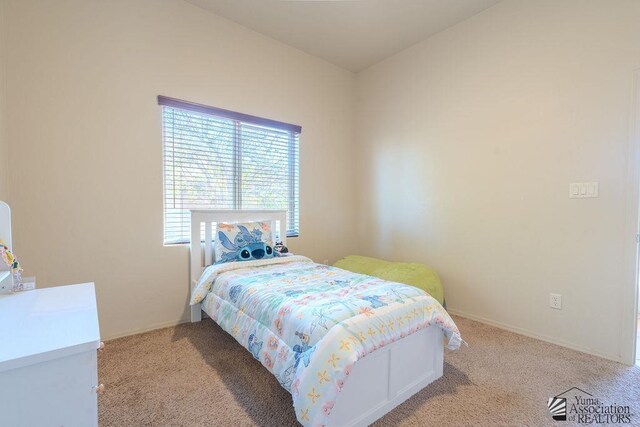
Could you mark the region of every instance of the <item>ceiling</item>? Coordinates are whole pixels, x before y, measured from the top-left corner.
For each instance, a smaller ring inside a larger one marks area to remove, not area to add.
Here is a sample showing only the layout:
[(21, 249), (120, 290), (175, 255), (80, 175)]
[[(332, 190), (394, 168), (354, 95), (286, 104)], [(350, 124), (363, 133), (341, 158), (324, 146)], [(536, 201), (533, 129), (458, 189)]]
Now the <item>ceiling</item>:
[(328, 1), (313, 0), (186, 0), (230, 20), (277, 40), (354, 72), (360, 71), (444, 29), (462, 21), (496, 4), (499, 0), (335, 0)]

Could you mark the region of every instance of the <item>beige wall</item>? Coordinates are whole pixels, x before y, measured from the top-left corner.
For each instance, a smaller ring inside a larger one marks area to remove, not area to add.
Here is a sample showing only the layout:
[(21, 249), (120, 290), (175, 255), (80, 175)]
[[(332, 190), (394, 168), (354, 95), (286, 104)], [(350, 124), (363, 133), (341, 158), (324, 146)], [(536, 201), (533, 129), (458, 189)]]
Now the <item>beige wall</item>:
[(353, 156), (353, 74), (266, 38), (187, 3), (175, 1), (31, 1), (8, 1), (6, 69), (7, 73), (8, 133), (11, 151), (10, 196), (14, 220), (14, 246), (28, 274), (37, 274), (39, 287), (95, 280), (103, 336), (107, 338), (185, 320), (188, 294), (188, 246), (163, 247), (161, 117), (155, 98), (160, 94), (301, 125), (301, 237), (289, 240), (291, 249), (319, 260), (334, 259), (354, 251), (354, 189), (351, 183)]
[[(635, 237), (633, 230), (625, 236), (629, 176), (627, 172), (634, 71), (640, 67), (640, 1), (506, 1), (361, 73), (357, 78), (357, 122), (360, 184), (360, 244), (368, 254), (400, 260), (424, 261), (437, 269), (443, 280), (449, 309), (527, 334), (619, 360), (630, 361), (629, 332), (632, 328), (633, 266), (626, 262)], [(600, 181), (600, 198), (574, 201), (568, 198), (569, 182)], [(563, 294), (564, 309), (559, 311), (549, 308), (549, 292)]]
[(0, 1), (0, 200), (6, 201), (8, 197), (8, 147), (7, 140), (5, 136), (5, 122), (4, 118), (5, 114), (5, 88), (4, 84), (5, 80), (4, 57), (4, 32), (5, 24), (3, 3)]

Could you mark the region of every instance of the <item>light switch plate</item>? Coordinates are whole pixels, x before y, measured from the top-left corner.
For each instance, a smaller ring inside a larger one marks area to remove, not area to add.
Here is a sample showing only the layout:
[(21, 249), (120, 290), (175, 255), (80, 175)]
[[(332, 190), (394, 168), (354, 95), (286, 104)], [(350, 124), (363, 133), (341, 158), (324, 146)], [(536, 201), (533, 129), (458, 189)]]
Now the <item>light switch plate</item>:
[(599, 182), (584, 182), (582, 183), (573, 183), (569, 184), (569, 198), (595, 198), (599, 197)]

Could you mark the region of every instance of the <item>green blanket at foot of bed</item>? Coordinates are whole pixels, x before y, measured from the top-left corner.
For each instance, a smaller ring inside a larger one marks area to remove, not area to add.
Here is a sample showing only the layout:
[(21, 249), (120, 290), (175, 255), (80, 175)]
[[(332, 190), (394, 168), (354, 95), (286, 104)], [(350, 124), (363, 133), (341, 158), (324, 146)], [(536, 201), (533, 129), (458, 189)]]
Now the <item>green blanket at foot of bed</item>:
[(411, 285), (421, 289), (427, 292), (441, 304), (444, 305), (444, 291), (440, 280), (436, 272), (422, 264), (416, 263), (391, 262), (369, 257), (350, 255), (336, 262), (334, 266), (339, 268), (357, 273), (373, 276), (386, 280)]

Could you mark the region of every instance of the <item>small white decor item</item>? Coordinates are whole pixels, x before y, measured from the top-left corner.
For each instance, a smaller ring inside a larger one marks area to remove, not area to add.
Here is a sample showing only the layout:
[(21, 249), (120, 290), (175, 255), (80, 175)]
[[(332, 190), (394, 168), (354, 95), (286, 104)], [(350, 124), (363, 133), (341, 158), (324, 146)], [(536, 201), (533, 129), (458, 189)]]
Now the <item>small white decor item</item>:
[(23, 277), (25, 276), (21, 277), (21, 282), (22, 290), (25, 291), (32, 290), (36, 289), (36, 278), (35, 276), (29, 277)]
[(23, 290), (22, 277), (20, 270), (17, 270), (13, 272), (12, 277), (12, 291), (14, 292), (18, 292)]

